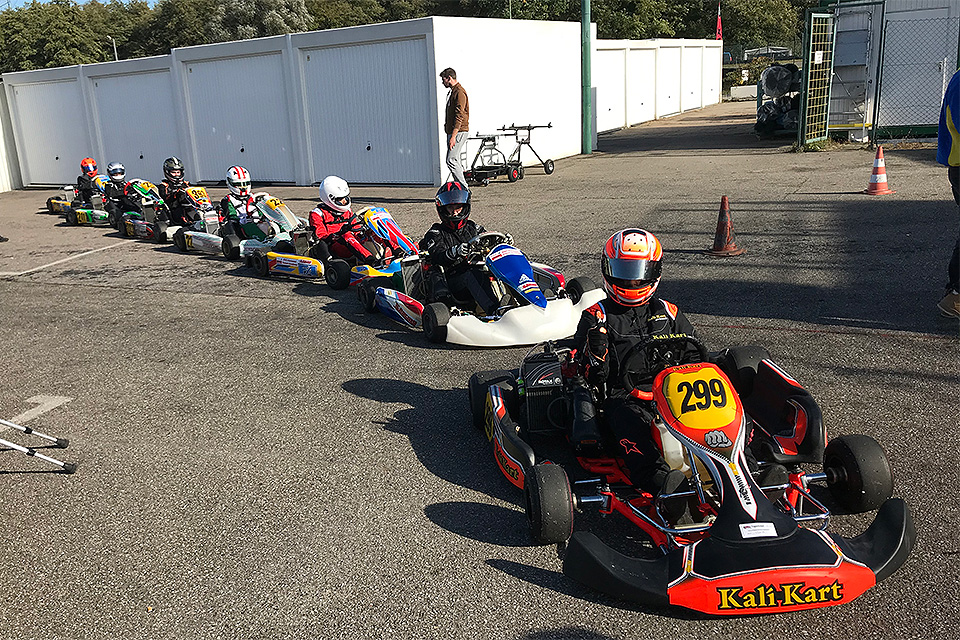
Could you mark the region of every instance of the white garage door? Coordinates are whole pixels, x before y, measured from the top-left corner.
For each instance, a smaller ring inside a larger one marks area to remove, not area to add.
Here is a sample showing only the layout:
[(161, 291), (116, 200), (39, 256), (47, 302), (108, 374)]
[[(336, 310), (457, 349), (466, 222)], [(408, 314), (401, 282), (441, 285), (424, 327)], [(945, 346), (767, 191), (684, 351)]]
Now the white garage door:
[(597, 89), (597, 103), (595, 107), (597, 112), (597, 126), (599, 132), (614, 130), (626, 126), (625, 85), (625, 52), (622, 48), (615, 50), (597, 50), (591, 64), (592, 83)]
[(418, 38), (397, 41), (301, 50), (301, 60), (306, 120), (314, 182), (332, 174), (357, 183), (433, 183), (434, 164), (433, 151), (438, 145), (430, 122), (432, 97), (425, 39)]
[(294, 156), (285, 89), (282, 54), (277, 53), (237, 58), (186, 62), (183, 69), (187, 87), (187, 109), (190, 116), (199, 165), (195, 173), (200, 181), (224, 181), (227, 168), (237, 164), (245, 166), (250, 172), (254, 181), (296, 182)]
[(92, 83), (98, 129), (104, 152), (104, 171), (108, 162), (119, 161), (125, 165), (128, 178), (139, 177), (154, 181), (162, 180), (162, 162), (168, 156), (183, 156), (180, 146), (170, 71), (157, 72), (92, 78)]
[(629, 88), (628, 103), (628, 121), (631, 125), (653, 120), (656, 116), (656, 65), (657, 49), (640, 49), (628, 51), (629, 73), (628, 84)]
[(18, 153), (20, 158), (24, 185), (62, 185), (75, 183), (80, 172), (79, 163), (85, 157), (95, 155), (88, 138), (79, 81), (71, 80), (18, 85), (14, 87), (14, 103), (10, 109), (16, 113), (19, 125)]
[(702, 96), (703, 73), (702, 75), (703, 47), (684, 47), (682, 53), (682, 67), (681, 76), (682, 86), (681, 107), (683, 111), (703, 107)]
[(657, 58), (657, 110), (658, 118), (678, 113), (681, 109), (681, 49), (677, 47), (660, 47)]

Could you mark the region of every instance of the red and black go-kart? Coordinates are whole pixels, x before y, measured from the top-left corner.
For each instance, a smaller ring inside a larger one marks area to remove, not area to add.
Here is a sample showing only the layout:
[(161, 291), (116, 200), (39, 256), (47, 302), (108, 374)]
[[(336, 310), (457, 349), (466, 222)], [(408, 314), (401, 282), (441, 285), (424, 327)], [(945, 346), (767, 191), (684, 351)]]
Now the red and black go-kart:
[[(827, 443), (820, 408), (808, 391), (776, 365), (761, 347), (727, 348), (710, 362), (702, 343), (687, 335), (657, 336), (634, 349), (620, 365), (625, 388), (649, 388), (657, 416), (650, 427), (668, 462), (688, 474), (691, 490), (655, 497), (630, 486), (615, 457), (577, 457), (580, 466), (593, 477), (570, 484), (564, 467), (539, 458), (533, 447), (542, 438), (569, 434), (572, 381), (562, 375), (570, 351), (547, 344), (543, 352), (526, 356), (519, 370), (474, 373), (468, 384), (474, 425), (485, 428), (498, 466), (509, 481), (523, 490), (525, 508), (534, 541), (541, 544), (566, 543), (562, 571), (571, 578), (610, 596), (655, 606), (675, 605), (715, 615), (763, 614), (829, 606), (851, 601), (902, 566), (915, 544), (916, 531), (905, 501), (892, 496), (892, 474), (883, 449), (867, 435), (840, 436)], [(608, 546), (592, 533), (573, 530), (575, 513), (593, 505), (603, 514), (617, 512), (641, 529), (664, 554), (655, 558), (629, 557)], [(826, 532), (834, 501), (846, 512), (878, 511), (873, 523), (859, 536), (848, 538)], [(752, 448), (761, 464), (779, 463), (789, 470), (789, 482), (762, 487), (748, 470), (744, 453), (751, 420), (754, 425)], [(693, 516), (669, 522), (664, 513), (678, 513), (667, 501), (685, 500)], [(696, 347), (698, 362), (681, 362), (689, 344)], [(822, 464), (822, 473), (805, 473), (801, 464)], [(812, 483), (825, 483), (829, 491), (811, 495)]]

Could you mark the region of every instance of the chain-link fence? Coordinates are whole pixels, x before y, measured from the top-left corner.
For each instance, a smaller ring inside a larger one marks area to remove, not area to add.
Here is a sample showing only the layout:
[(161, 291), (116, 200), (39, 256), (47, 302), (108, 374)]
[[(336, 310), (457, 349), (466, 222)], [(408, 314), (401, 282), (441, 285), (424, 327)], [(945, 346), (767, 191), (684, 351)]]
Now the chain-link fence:
[(960, 22), (957, 18), (939, 18), (935, 19), (887, 21), (884, 26), (883, 52), (878, 82), (879, 96), (874, 124), (880, 134), (908, 135), (907, 130), (922, 133), (924, 129), (937, 126), (943, 96), (948, 82), (957, 69)]

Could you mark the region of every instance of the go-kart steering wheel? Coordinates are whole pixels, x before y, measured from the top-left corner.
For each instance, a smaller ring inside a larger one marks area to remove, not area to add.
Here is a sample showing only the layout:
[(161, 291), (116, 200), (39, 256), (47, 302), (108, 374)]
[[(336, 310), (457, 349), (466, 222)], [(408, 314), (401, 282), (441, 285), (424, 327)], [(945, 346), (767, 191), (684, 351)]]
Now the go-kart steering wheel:
[[(623, 388), (629, 391), (651, 384), (656, 375), (665, 368), (691, 362), (703, 362), (708, 360), (706, 349), (702, 342), (692, 335), (684, 334), (669, 334), (664, 336), (653, 335), (632, 347), (620, 362), (620, 375)], [(696, 347), (698, 353), (695, 355), (686, 353), (688, 346)]]
[(508, 235), (498, 232), (483, 232), (467, 242), (470, 247), (469, 261), (474, 262), (481, 262), (490, 252), (495, 246), (508, 241)]

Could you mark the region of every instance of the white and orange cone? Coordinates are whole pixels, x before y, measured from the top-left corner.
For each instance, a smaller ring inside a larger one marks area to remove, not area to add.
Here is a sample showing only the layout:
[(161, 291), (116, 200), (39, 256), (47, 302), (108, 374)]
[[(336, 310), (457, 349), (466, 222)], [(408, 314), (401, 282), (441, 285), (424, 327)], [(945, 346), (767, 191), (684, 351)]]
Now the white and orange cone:
[(884, 195), (896, 193), (888, 187), (883, 150), (882, 146), (879, 145), (873, 167), (873, 170), (868, 187), (863, 193), (870, 195)]

